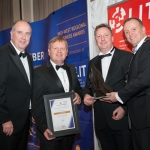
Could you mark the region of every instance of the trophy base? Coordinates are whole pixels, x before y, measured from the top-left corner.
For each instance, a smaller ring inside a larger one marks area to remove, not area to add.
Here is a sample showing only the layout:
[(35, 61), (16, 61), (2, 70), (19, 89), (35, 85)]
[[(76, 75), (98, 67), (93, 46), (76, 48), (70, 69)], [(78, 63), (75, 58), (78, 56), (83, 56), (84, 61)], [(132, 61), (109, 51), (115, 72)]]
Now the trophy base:
[(92, 99), (94, 100), (98, 100), (102, 98), (108, 98), (110, 96), (101, 96), (97, 97), (93, 97)]

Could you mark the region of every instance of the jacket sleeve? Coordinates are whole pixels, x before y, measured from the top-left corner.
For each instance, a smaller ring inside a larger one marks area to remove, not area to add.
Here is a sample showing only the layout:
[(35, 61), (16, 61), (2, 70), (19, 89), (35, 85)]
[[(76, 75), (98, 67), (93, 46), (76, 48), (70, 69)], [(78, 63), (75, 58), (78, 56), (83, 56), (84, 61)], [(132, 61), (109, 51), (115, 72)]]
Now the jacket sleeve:
[(46, 116), (45, 111), (43, 94), (44, 92), (44, 85), (43, 85), (40, 73), (39, 73), (35, 71), (34, 74), (33, 89), (33, 107), (32, 105), (33, 114), (34, 120), (35, 118), (36, 125), (39, 131), (43, 134), (48, 127), (47, 128)]
[(0, 124), (2, 124), (11, 120), (10, 117), (9, 111), (7, 107), (7, 97), (6, 95), (7, 83), (9, 71), (9, 64), (7, 60), (8, 60), (8, 57), (5, 55), (7, 55), (4, 51), (0, 49), (0, 68), (1, 72), (0, 77)]
[[(142, 53), (138, 54), (137, 53), (134, 60), (132, 61), (129, 73), (129, 77), (132, 70), (132, 77), (129, 81), (126, 86), (119, 91), (118, 92), (119, 97), (121, 98), (124, 103), (125, 103), (132, 98), (139, 95), (139, 96), (143, 94), (147, 94), (148, 91), (147, 90), (150, 86), (150, 76), (149, 78), (150, 72), (150, 51), (149, 49), (145, 50), (143, 50), (144, 48), (142, 49)], [(137, 70), (134, 69), (136, 68)]]

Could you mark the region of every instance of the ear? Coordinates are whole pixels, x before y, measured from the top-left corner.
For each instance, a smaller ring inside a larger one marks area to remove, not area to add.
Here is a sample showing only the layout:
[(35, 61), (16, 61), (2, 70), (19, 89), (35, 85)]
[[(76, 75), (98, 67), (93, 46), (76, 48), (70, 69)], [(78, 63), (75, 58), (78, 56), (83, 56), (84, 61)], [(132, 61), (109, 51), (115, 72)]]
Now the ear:
[(146, 35), (146, 29), (143, 25), (142, 30), (145, 35)]
[(112, 36), (112, 42), (114, 42), (114, 36)]
[(67, 49), (66, 56), (68, 56), (68, 51)]
[(48, 49), (48, 54), (50, 57), (50, 49)]

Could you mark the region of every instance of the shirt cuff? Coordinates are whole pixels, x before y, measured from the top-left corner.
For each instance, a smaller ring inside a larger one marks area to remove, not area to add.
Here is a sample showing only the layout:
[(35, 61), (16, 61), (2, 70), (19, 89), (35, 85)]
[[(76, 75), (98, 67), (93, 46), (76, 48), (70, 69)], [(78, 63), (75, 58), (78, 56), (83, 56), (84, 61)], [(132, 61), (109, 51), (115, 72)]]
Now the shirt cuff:
[(118, 102), (119, 101), (122, 105), (123, 103), (123, 102), (119, 96), (117, 91), (115, 95), (115, 96)]

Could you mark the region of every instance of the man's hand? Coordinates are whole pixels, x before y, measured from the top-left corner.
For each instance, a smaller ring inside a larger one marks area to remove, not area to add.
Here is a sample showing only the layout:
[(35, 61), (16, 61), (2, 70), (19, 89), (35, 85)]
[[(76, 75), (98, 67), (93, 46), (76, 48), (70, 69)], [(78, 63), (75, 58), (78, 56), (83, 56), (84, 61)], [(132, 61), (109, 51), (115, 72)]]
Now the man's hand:
[(74, 105), (76, 104), (80, 104), (81, 103), (81, 99), (79, 95), (76, 93), (75, 94), (75, 98), (73, 99)]
[(87, 93), (84, 97), (84, 104), (88, 106), (92, 105), (96, 100), (92, 99), (95, 97), (93, 97), (88, 94)]
[(52, 140), (56, 138), (54, 137), (50, 138), (49, 135), (53, 135), (53, 133), (48, 129), (46, 129), (44, 133), (44, 135), (47, 140)]
[(106, 98), (99, 99), (101, 100), (99, 101), (109, 102), (107, 103), (112, 103), (117, 102), (117, 100), (115, 96), (116, 92), (110, 92), (112, 93), (106, 93), (106, 95), (110, 97)]
[(10, 136), (13, 132), (13, 126), (12, 121), (8, 121), (8, 122), (2, 124), (3, 128), (3, 132), (7, 135)]
[(120, 106), (114, 110), (112, 116), (113, 119), (115, 120), (119, 120), (123, 118), (125, 113), (124, 109)]

